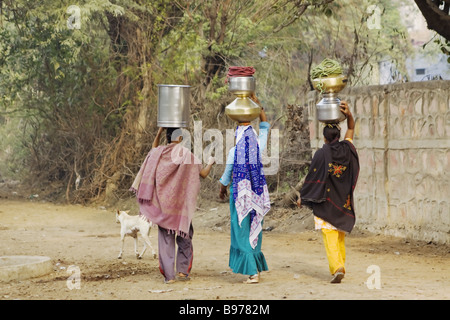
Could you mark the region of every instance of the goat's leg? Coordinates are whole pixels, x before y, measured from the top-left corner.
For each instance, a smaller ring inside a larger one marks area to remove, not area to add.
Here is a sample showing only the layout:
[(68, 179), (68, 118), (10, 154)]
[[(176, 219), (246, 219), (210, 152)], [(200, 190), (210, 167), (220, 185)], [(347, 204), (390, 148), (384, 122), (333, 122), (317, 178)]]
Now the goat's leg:
[(142, 251), (137, 257), (138, 259), (142, 259), (143, 256), (147, 248), (147, 244), (145, 240), (144, 242), (144, 246)]
[(125, 235), (121, 234), (121, 247), (118, 257), (119, 260), (120, 258), (121, 260), (123, 251), (124, 245), (124, 241)]
[(138, 244), (138, 240), (137, 233), (134, 237), (135, 250), (135, 254), (138, 259), (139, 255), (137, 248)]
[(153, 258), (156, 258), (156, 253), (153, 247), (149, 238), (148, 233), (144, 233), (146, 232), (142, 233), (142, 237), (144, 240), (144, 249), (141, 254), (140, 257), (142, 257), (145, 251), (147, 246), (150, 247), (150, 248), (152, 252)]

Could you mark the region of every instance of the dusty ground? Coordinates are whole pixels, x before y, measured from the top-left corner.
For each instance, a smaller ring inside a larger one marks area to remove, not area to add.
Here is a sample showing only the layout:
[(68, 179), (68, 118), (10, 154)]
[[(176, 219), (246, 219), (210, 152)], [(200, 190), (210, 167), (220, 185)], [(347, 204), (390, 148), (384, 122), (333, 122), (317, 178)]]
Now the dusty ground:
[[(298, 214), (283, 215), (283, 219), (277, 217), (277, 210), (267, 217), (264, 227), (276, 227), (271, 231), (264, 232), (263, 249), (270, 271), (262, 274), (262, 282), (256, 286), (241, 284), (245, 277), (231, 272), (228, 267), (229, 233), (227, 220), (228, 204), (215, 202), (201, 205), (194, 221), (194, 262), (191, 281), (165, 285), (158, 269), (157, 259), (153, 259), (149, 250), (142, 260), (137, 260), (134, 255), (132, 238), (126, 238), (124, 257), (121, 261), (116, 258), (119, 251), (119, 225), (115, 223), (115, 216), (109, 209), (71, 205), (57, 205), (39, 200), (0, 198), (0, 255), (43, 255), (53, 258), (54, 272), (39, 278), (0, 284), (0, 299), (163, 299), (396, 299), (450, 299), (450, 247), (371, 234), (359, 231), (353, 233), (347, 237), (347, 275), (341, 284), (329, 284), (330, 277), (321, 235), (307, 227), (304, 232), (306, 219), (301, 220)], [(70, 290), (67, 281), (70, 275), (67, 268), (72, 265), (78, 266), (81, 273), (80, 288)], [(367, 273), (367, 268), (372, 265), (379, 266), (380, 288), (369, 289), (367, 283), (374, 285), (372, 278), (375, 274)], [(150, 238), (157, 249), (156, 229), (152, 229)]]

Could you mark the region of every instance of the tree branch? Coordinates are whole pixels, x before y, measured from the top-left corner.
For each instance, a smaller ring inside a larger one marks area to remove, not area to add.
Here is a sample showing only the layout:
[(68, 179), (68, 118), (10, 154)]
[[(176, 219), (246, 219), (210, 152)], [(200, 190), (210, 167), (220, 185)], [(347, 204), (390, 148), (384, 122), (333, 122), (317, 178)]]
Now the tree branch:
[[(446, 39), (450, 41), (450, 16), (448, 12), (443, 11), (439, 9), (440, 2), (438, 3), (431, 0), (414, 0), (419, 9), (427, 22), (428, 28), (435, 31)], [(450, 1), (446, 0), (445, 3), (447, 4)], [(448, 7), (445, 4), (444, 9)]]

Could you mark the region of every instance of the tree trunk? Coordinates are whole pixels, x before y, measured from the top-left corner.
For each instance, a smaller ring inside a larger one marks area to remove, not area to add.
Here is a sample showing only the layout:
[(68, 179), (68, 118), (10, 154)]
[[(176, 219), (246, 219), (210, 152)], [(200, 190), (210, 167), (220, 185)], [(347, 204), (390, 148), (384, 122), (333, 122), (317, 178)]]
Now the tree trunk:
[(442, 1), (422, 0), (415, 0), (415, 2), (422, 13), (428, 24), (428, 28), (435, 31), (446, 39), (450, 41), (450, 16), (448, 10), (449, 10), (450, 0), (445, 0), (444, 10), (440, 10), (439, 7)]

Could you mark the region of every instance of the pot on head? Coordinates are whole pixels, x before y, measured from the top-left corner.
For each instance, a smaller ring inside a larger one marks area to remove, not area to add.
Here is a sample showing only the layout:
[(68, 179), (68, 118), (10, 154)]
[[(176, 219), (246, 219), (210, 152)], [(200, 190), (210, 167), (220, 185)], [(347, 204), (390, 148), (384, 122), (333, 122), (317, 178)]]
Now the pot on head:
[(312, 82), (315, 89), (322, 93), (323, 99), (316, 105), (317, 109), (317, 117), (318, 121), (325, 123), (338, 123), (346, 119), (346, 115), (341, 112), (340, 107), (340, 99), (337, 98), (337, 93), (344, 89), (347, 83), (348, 78), (344, 75), (340, 74), (341, 75), (331, 75), (327, 77), (313, 79)]
[(256, 82), (254, 76), (249, 76), (251, 77), (230, 77), (228, 80), (228, 90), (234, 94), (240, 96), (249, 96), (253, 93), (255, 92), (256, 86)]
[(261, 110), (260, 106), (251, 99), (247, 97), (237, 97), (234, 101), (225, 108), (225, 114), (231, 119), (241, 123), (244, 122), (250, 122), (255, 119), (261, 114)]
[(313, 87), (317, 90), (322, 93), (337, 93), (344, 89), (347, 84), (348, 79), (347, 76), (340, 74), (339, 75), (333, 74), (335, 75), (330, 75), (326, 77), (317, 78), (312, 80)]
[(190, 111), (190, 85), (176, 85), (158, 84), (158, 111), (157, 126), (169, 128), (172, 127), (187, 127), (189, 123)]
[(324, 123), (338, 123), (346, 119), (346, 115), (340, 110), (340, 99), (338, 99), (334, 93), (325, 93), (322, 100), (316, 105), (317, 120)]
[(235, 100), (225, 108), (225, 114), (231, 119), (241, 123), (244, 122), (250, 122), (258, 117), (261, 113), (261, 109), (259, 105), (249, 98), (255, 91), (256, 87), (256, 82), (254, 76), (248, 77), (230, 77), (228, 80), (228, 90), (238, 97)]

